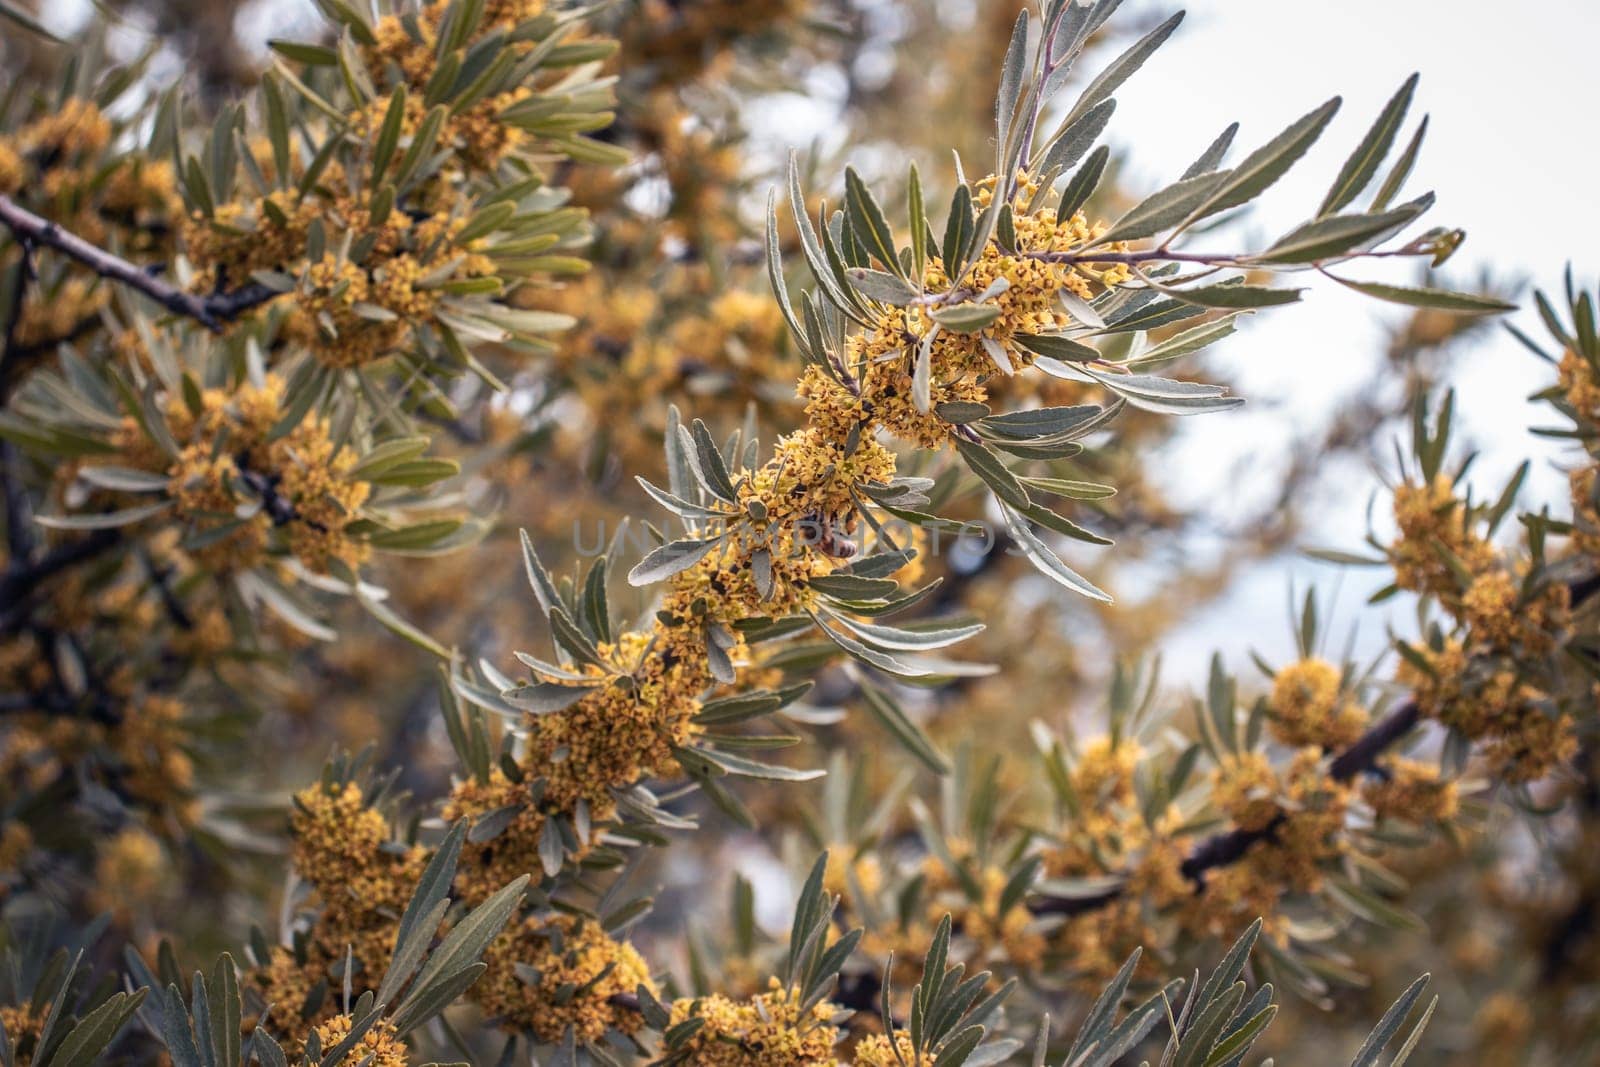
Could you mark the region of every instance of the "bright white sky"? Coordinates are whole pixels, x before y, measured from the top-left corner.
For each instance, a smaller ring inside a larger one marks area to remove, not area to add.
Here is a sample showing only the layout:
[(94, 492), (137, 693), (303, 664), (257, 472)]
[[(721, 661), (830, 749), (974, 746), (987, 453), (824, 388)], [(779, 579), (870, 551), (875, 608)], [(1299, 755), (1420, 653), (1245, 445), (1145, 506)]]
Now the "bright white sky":
[[(1113, 132), (1131, 151), (1132, 180), (1152, 187), (1172, 179), (1229, 120), (1243, 123), (1235, 151), (1247, 151), (1329, 96), (1342, 94), (1346, 105), (1328, 133), (1296, 171), (1269, 192), (1257, 211), (1257, 236), (1297, 223), (1319, 201), (1327, 182), (1393, 91), (1414, 70), (1423, 74), (1412, 115), (1431, 114), (1429, 135), (1409, 189), (1439, 194), (1429, 224), (1463, 227), (1469, 239), (1445, 270), (1466, 279), (1487, 264), (1499, 275), (1554, 290), (1569, 259), (1581, 284), (1592, 288), (1600, 269), (1600, 139), (1580, 116), (1595, 104), (1600, 81), (1592, 47), (1600, 32), (1600, 6), (1581, 0), (1535, 0), (1515, 5), (1482, 0), (1196, 0), (1178, 34), (1119, 93)], [(1373, 365), (1390, 310), (1326, 283), (1314, 286), (1304, 304), (1265, 315), (1222, 346), (1224, 364), (1250, 404), (1238, 415), (1211, 416), (1189, 422), (1173, 484), (1210, 493), (1238, 493), (1238, 459), (1271, 464), (1288, 432), (1312, 424)], [(1458, 366), (1458, 429), (1484, 450), (1475, 484), (1496, 487), (1524, 455), (1552, 456), (1555, 451), (1526, 437), (1535, 412), (1523, 399), (1544, 384), (1541, 366), (1510, 338), (1496, 332)], [(1249, 646), (1280, 659), (1291, 646), (1284, 615), (1288, 580), (1332, 589), (1339, 575), (1324, 565), (1298, 561), (1260, 574), (1166, 649), (1171, 678), (1196, 677), (1214, 646), (1240, 665)], [(1373, 483), (1356, 474), (1344, 498), (1331, 501), (1319, 543), (1355, 547), (1365, 529), (1365, 504)], [(1375, 583), (1371, 572), (1354, 571), (1344, 578), (1340, 636)], [(1364, 648), (1382, 644), (1382, 622), (1363, 612)], [(1543, 492), (1560, 491), (1560, 478), (1539, 464)], [(1541, 332), (1532, 314), (1513, 317), (1532, 335)], [(1383, 277), (1383, 272), (1350, 270), (1352, 276)]]

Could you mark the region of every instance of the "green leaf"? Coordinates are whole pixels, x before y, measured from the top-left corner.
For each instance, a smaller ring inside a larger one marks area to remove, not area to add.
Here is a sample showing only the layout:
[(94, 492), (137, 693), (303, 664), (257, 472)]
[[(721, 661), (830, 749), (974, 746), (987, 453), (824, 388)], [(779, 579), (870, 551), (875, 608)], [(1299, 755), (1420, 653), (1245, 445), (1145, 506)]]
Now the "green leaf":
[(1102, 144), (1093, 151), (1062, 190), (1058, 211), (1061, 218), (1070, 218), (1087, 202), (1098, 186), (1107, 166), (1110, 156), (1110, 148)]
[(1340, 210), (1355, 200), (1370, 182), (1390, 150), (1403, 123), (1420, 76), (1414, 72), (1389, 101), (1361, 142), (1342, 167), (1319, 210), (1318, 216), (1326, 216)]
[(1096, 245), (1149, 237), (1175, 226), (1187, 218), (1201, 205), (1207, 202), (1221, 185), (1227, 181), (1230, 172), (1208, 173), (1180, 180), (1152, 194), (1136, 205), (1113, 223), (1110, 229), (1095, 241)]
[(892, 273), (903, 276), (903, 269), (896, 254), (893, 235), (882, 210), (863, 181), (853, 168), (846, 168), (846, 203), (851, 228), (857, 238), (864, 243), (871, 254)]
[(1275, 183), (1297, 162), (1320, 136), (1339, 108), (1342, 101), (1336, 96), (1293, 123), (1282, 132), (1243, 160), (1193, 215), (1196, 221), (1249, 202)]
[(598, 679), (588, 684), (567, 684), (556, 682), (537, 682), (500, 691), (500, 696), (507, 703), (520, 710), (535, 714), (544, 714), (567, 709), (604, 683)]
[(1386, 238), (1427, 210), (1433, 203), (1432, 193), (1417, 200), (1386, 212), (1368, 215), (1358, 214), (1329, 216), (1296, 227), (1263, 252), (1253, 257), (1252, 262), (1277, 265), (1308, 264), (1361, 251)]
[(1097, 76), (1085, 89), (1063, 122), (1064, 125), (1070, 125), (1105, 100), (1147, 61), (1150, 56), (1166, 41), (1182, 22), (1185, 14), (1181, 11), (1166, 20), (1124, 52)]
[(1289, 304), (1300, 301), (1303, 289), (1258, 286), (1222, 283), (1203, 287), (1162, 289), (1176, 299), (1196, 306), (1215, 309), (1248, 310)]
[(950, 773), (950, 765), (921, 729), (907, 717), (904, 711), (891, 695), (873, 686), (864, 685), (861, 691), (864, 704), (873, 716), (905, 750), (934, 773), (942, 776)]
[(1372, 211), (1383, 211), (1397, 196), (1411, 172), (1417, 159), (1428, 128), (1428, 119), (1425, 115), (1410, 141), (1376, 195), (1372, 204)]
[(1389, 1008), (1358, 1051), (1350, 1067), (1376, 1067), (1383, 1052), (1396, 1035), (1430, 980), (1431, 975), (1423, 974), (1413, 982)]
[(1100, 352), (1091, 345), (1059, 335), (1039, 335), (1017, 334), (1011, 339), (1017, 344), (1039, 355), (1066, 362), (1092, 362), (1101, 358)]
[(1330, 275), (1342, 285), (1377, 299), (1413, 307), (1433, 309), (1470, 314), (1502, 313), (1516, 310), (1516, 305), (1487, 296), (1453, 291), (1403, 287), (1381, 283), (1355, 281)]
[(673, 576), (693, 566), (723, 540), (722, 535), (702, 540), (685, 539), (662, 545), (647, 555), (629, 571), (628, 582), (636, 587), (649, 585)]
[(1110, 603), (1111, 597), (1068, 567), (1029, 529), (1026, 519), (1009, 508), (1002, 507), (1009, 531), (1019, 546), (1040, 571), (1047, 577), (1073, 592), (1093, 600)]
[[(117, 992), (79, 1021), (57, 1047), (48, 1062), (48, 1067), (91, 1067), (141, 1005), (150, 990), (140, 989), (132, 993)], [(239, 1038), (236, 1027), (232, 1037), (236, 1048)]]
[(943, 327), (959, 333), (976, 333), (992, 323), (1000, 316), (1001, 310), (997, 305), (965, 302), (947, 307), (938, 308), (931, 312), (931, 317)]
[(957, 437), (954, 444), (971, 470), (981, 478), (1001, 500), (1019, 509), (1026, 509), (1031, 503), (1026, 491), (1016, 477), (996, 454), (982, 444)]
[(906, 306), (921, 295), (919, 291), (896, 275), (867, 268), (853, 268), (847, 271), (847, 276), (854, 287), (867, 297), (879, 302), (896, 306)]

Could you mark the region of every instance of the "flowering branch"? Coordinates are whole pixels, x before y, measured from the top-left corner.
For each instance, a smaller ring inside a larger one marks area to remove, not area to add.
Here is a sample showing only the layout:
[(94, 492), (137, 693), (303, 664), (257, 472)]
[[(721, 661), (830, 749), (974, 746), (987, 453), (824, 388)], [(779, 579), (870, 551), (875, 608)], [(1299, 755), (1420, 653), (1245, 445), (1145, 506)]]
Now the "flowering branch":
[(85, 265), (101, 276), (120, 282), (145, 295), (172, 312), (195, 320), (214, 332), (220, 332), (224, 323), (280, 295), (278, 290), (254, 282), (233, 291), (202, 297), (185, 291), (161, 279), (149, 269), (140, 267), (97, 246), (22, 207), (9, 197), (0, 195), (0, 221), (25, 243), (50, 247)]
[[(1329, 778), (1345, 783), (1373, 767), (1384, 753), (1417, 726), (1421, 718), (1420, 705), (1413, 699), (1402, 704), (1372, 726), (1329, 764)], [(1281, 814), (1263, 826), (1252, 830), (1235, 829), (1218, 833), (1202, 841), (1181, 864), (1181, 873), (1196, 884), (1196, 893), (1205, 891), (1204, 875), (1209, 871), (1230, 865), (1242, 859), (1255, 844), (1273, 838), (1283, 819)], [(1029, 907), (1033, 914), (1071, 916), (1091, 912), (1122, 898), (1124, 887), (1117, 886), (1096, 894), (1071, 897), (1041, 897), (1030, 902)], [(1569, 584), (1570, 603), (1576, 607), (1600, 591), (1600, 574)]]

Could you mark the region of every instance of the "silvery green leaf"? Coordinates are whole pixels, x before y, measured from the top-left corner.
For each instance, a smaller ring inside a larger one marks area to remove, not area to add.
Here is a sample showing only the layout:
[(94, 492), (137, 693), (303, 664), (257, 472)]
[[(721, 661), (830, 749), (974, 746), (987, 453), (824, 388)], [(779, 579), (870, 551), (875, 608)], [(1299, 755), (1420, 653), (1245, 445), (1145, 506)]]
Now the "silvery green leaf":
[(1073, 592), (1094, 600), (1110, 603), (1112, 598), (1063, 563), (1028, 527), (1027, 521), (1010, 508), (1002, 506), (1008, 529), (1020, 548), (1044, 575)]
[(902, 270), (895, 248), (893, 233), (882, 210), (866, 185), (854, 169), (846, 167), (846, 205), (851, 228), (857, 239), (863, 242), (871, 254), (890, 271), (899, 274)]
[(1303, 289), (1254, 286), (1235, 283), (1221, 283), (1207, 286), (1163, 289), (1177, 300), (1203, 308), (1235, 310), (1249, 310), (1298, 302)]
[(173, 506), (173, 501), (168, 500), (111, 512), (67, 515), (36, 515), (33, 520), (39, 525), (50, 529), (73, 530), (90, 530), (113, 529), (139, 522), (168, 510)]
[(847, 271), (847, 276), (854, 287), (867, 297), (879, 302), (896, 306), (906, 306), (921, 295), (920, 291), (896, 275), (868, 268), (852, 268)]
[(703, 420), (695, 419), (692, 428), (692, 434), (698, 468), (711, 492), (729, 502), (736, 502), (737, 494), (726, 464)]
[(985, 336), (980, 338), (980, 342), (985, 352), (1001, 373), (1008, 375), (1014, 374), (1014, 367), (1004, 345), (994, 338)]
[(1185, 415), (1236, 407), (1243, 403), (1243, 398), (1226, 396), (1226, 387), (1204, 383), (1188, 382), (1137, 374), (1126, 375), (1101, 373), (1085, 368), (1085, 373), (1124, 399), (1133, 407), (1164, 414)]
[(1173, 360), (1200, 350), (1232, 334), (1236, 327), (1236, 320), (1239, 316), (1235, 314), (1211, 321), (1178, 334), (1142, 352), (1125, 364), (1130, 367), (1141, 368)]
[(628, 580), (631, 585), (638, 587), (661, 581), (685, 570), (694, 565), (722, 541), (722, 536), (699, 540), (681, 540), (662, 545), (647, 555), (629, 571)]
[(1081, 324), (1098, 330), (1105, 328), (1106, 322), (1090, 303), (1064, 287), (1058, 294), (1058, 299), (1068, 314)]
[(1061, 218), (1070, 218), (1080, 210), (1097, 188), (1105, 172), (1110, 156), (1110, 149), (1104, 144), (1095, 149), (1078, 169), (1062, 190), (1058, 210)]
[(1516, 310), (1516, 305), (1487, 296), (1444, 290), (1405, 287), (1381, 283), (1363, 282), (1334, 277), (1339, 283), (1371, 297), (1402, 305), (1471, 314), (1498, 313)]
[(979, 420), (975, 425), (983, 432), (1023, 439), (1050, 436), (1076, 429), (1100, 415), (1104, 409), (1097, 405), (1078, 405), (1069, 407), (1053, 407), (1021, 410), (989, 416)]
[(1419, 124), (1411, 139), (1377, 193), (1371, 207), (1372, 211), (1381, 211), (1387, 208), (1398, 194), (1409, 176), (1418, 156), (1428, 128), (1428, 119), (1426, 115)]
[(844, 616), (830, 613), (828, 619), (843, 626), (863, 640), (876, 647), (893, 651), (926, 651), (949, 647), (983, 631), (986, 627), (981, 623), (961, 624), (942, 629), (908, 630), (888, 626), (863, 623)]
[(993, 323), (1000, 316), (1001, 310), (998, 306), (966, 302), (936, 309), (930, 313), (935, 321), (946, 328), (959, 333), (974, 333)]
[(1255, 198), (1272, 185), (1297, 162), (1320, 136), (1339, 108), (1341, 100), (1335, 97), (1293, 123), (1282, 132), (1242, 161), (1192, 216), (1196, 221), (1244, 204)]
[(1026, 490), (1000, 458), (982, 444), (957, 437), (954, 441), (958, 450), (971, 470), (991, 488), (999, 499), (1018, 508), (1026, 509), (1030, 503)]
[(1101, 358), (1099, 351), (1092, 346), (1061, 335), (1038, 335), (1018, 334), (1013, 337), (1014, 342), (1036, 354), (1067, 362), (1092, 362)]
[(1063, 171), (1076, 165), (1090, 149), (1106, 128), (1116, 108), (1115, 100), (1107, 99), (1089, 109), (1069, 127), (1063, 127), (1046, 151), (1036, 169), (1040, 173)]
[(508, 704), (520, 710), (535, 714), (543, 714), (563, 710), (576, 703), (602, 683), (598, 680), (591, 680), (587, 685), (541, 682), (509, 688), (501, 692), (500, 696)]
[(1220, 165), (1231, 146), (1239, 128), (1239, 123), (1235, 122), (1227, 127), (1208, 147), (1202, 154), (1183, 174), (1183, 178), (1190, 178), (1215, 171)]
[(1356, 214), (1331, 216), (1303, 224), (1290, 231), (1266, 250), (1251, 258), (1255, 262), (1276, 265), (1308, 264), (1366, 250), (1397, 232), (1429, 208), (1434, 201), (1431, 193), (1417, 200), (1388, 211), (1370, 215)]
[(1098, 75), (1085, 89), (1063, 122), (1069, 125), (1108, 98), (1169, 38), (1185, 17), (1181, 11), (1169, 18), (1143, 37), (1123, 53)]
[(727, 773), (741, 776), (780, 781), (800, 782), (815, 780), (826, 773), (819, 769), (811, 770), (790, 768), (776, 765), (765, 764), (755, 760), (711, 748), (695, 748), (694, 753)]
[(165, 491), (171, 483), (171, 478), (164, 474), (117, 466), (87, 466), (79, 469), (78, 476), (93, 485), (110, 490), (131, 492)]
[(726, 518), (726, 513), (693, 503), (657, 487), (642, 477), (636, 476), (635, 481), (662, 507), (684, 519), (711, 519)]
[(1001, 68), (1001, 77), (995, 101), (996, 141), (999, 151), (1003, 154), (1014, 121), (1027, 67), (1027, 48), (1029, 32), (1029, 13), (1024, 6), (1016, 18)]
[(1108, 231), (1095, 240), (1097, 245), (1149, 237), (1172, 228), (1187, 218), (1202, 204), (1208, 201), (1228, 178), (1231, 172), (1207, 173), (1180, 180), (1150, 195), (1114, 222)]
[(1420, 76), (1414, 72), (1388, 102), (1376, 121), (1341, 169), (1318, 212), (1319, 217), (1331, 215), (1352, 203), (1368, 185), (1392, 147), (1404, 120)]
[(914, 403), (919, 412), (926, 414), (931, 404), (931, 347), (941, 328), (936, 322), (922, 338), (917, 345), (913, 366), (912, 390)]

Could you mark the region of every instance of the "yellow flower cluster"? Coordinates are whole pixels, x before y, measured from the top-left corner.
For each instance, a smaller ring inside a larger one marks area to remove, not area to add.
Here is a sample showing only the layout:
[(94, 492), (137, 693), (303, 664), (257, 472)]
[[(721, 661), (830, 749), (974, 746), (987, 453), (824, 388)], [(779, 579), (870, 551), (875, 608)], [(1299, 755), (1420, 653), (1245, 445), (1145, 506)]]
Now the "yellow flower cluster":
[[(1058, 265), (1024, 254), (1074, 251), (1105, 231), (1103, 226), (1091, 226), (1081, 213), (1060, 221), (1052, 208), (1016, 217), (1016, 249), (1009, 253), (992, 240), (962, 283), (973, 295), (1003, 281), (1008, 287), (990, 302), (1000, 311), (993, 322), (974, 333), (939, 329), (929, 350), (931, 410), (920, 412), (912, 395), (913, 354), (920, 339), (937, 327), (929, 307), (887, 307), (873, 330), (851, 337), (846, 355), (851, 366), (863, 370), (859, 396), (816, 366), (807, 367), (800, 391), (809, 401), (806, 412), (812, 424), (840, 441), (857, 425), (879, 425), (896, 437), (933, 450), (948, 444), (953, 427), (932, 410), (945, 403), (986, 403), (996, 385), (1033, 364), (1035, 355), (1014, 342), (1017, 336), (1056, 332), (1075, 324), (1058, 302), (1062, 292), (1085, 298), (1094, 295), (1096, 285), (1111, 285), (1127, 278), (1126, 268)], [(928, 265), (924, 282), (930, 292), (944, 292), (951, 284), (937, 259)], [(999, 363), (990, 346), (1004, 352)]]
[(0, 1005), (0, 1023), (10, 1043), (15, 1064), (19, 1067), (28, 1067), (32, 1063), (38, 1040), (48, 1017), (49, 1005), (41, 1005), (36, 1008), (29, 1005)]
[(1564, 352), (1558, 368), (1558, 387), (1565, 400), (1579, 419), (1589, 422), (1600, 421), (1600, 372), (1576, 351), (1569, 349)]
[[(295, 795), (291, 822), (294, 870), (316, 890), (316, 902), (321, 906), (307, 950), (313, 964), (325, 965), (343, 959), (348, 948), (371, 981), (383, 973), (393, 948), (395, 925), (427, 863), (425, 849), (392, 842), (387, 818), (367, 803), (360, 785), (350, 782), (339, 785), (314, 785)], [(299, 983), (301, 978), (287, 974), (290, 965), (274, 960), (260, 980)], [(298, 1010), (298, 1000), (289, 1009)]]
[(1366, 781), (1362, 789), (1363, 798), (1378, 817), (1402, 819), (1416, 823), (1449, 821), (1458, 813), (1459, 799), (1456, 783), (1442, 780), (1435, 765), (1403, 757), (1385, 757), (1378, 765), (1379, 775)]
[[(356, 125), (376, 129), (387, 107), (387, 92), (402, 81), (411, 89), (404, 132), (412, 134), (424, 116), (424, 91), (435, 71), (440, 54), (438, 33), (451, 6), (450, 0), (435, 0), (407, 19), (395, 14), (384, 15), (373, 28), (376, 44), (365, 50), (365, 58), (379, 89), (379, 98)], [(499, 120), (499, 112), (533, 94), (529, 87), (517, 87), (453, 110), (440, 136), (442, 142), (456, 145), (460, 161), (479, 171), (493, 171), (506, 157), (528, 148), (533, 140), (526, 131)], [(546, 11), (546, 0), (489, 0), (484, 4), (480, 25), (468, 45), (498, 31), (510, 32)], [(534, 49), (533, 41), (514, 40), (505, 46), (522, 55)]]
[[(311, 571), (326, 572), (335, 559), (354, 569), (369, 556), (369, 547), (346, 532), (372, 491), (369, 483), (349, 477), (357, 459), (352, 451), (335, 446), (327, 420), (307, 415), (292, 429), (274, 439), (272, 432), (285, 413), (285, 385), (281, 378), (270, 374), (260, 386), (249, 382), (233, 392), (209, 388), (201, 394), (198, 413), (181, 397), (170, 398), (165, 407), (168, 428), (181, 449), (177, 459), (169, 462), (134, 419), (126, 417), (112, 440), (126, 466), (167, 474), (179, 517), (199, 530), (229, 530), (194, 555), (214, 571), (247, 568), (260, 562), (274, 527), (280, 528), (290, 552)], [(272, 498), (241, 523), (235, 511), (252, 500)]]
[(1441, 555), (1441, 550), (1455, 557), (1469, 573), (1478, 574), (1494, 565), (1494, 549), (1472, 530), (1465, 504), (1457, 498), (1449, 478), (1441, 473), (1426, 485), (1406, 481), (1395, 489), (1393, 509), (1400, 534), (1390, 552), (1398, 587), (1409, 591), (1451, 599), (1459, 594), (1455, 573)]
[[(94, 101), (72, 96), (13, 134), (0, 137), (0, 194), (21, 196), (29, 201), (27, 206), (92, 243), (105, 245), (114, 239), (120, 250), (161, 253), (168, 251), (174, 221), (182, 212), (171, 162), (132, 155), (107, 157), (115, 136), (112, 122)], [(69, 331), (59, 330), (47, 336), (64, 337)]]
[(870, 1034), (855, 1046), (851, 1059), (853, 1067), (931, 1067), (935, 1061), (927, 1054), (916, 1056), (910, 1035), (897, 1029), (893, 1046), (884, 1034)]
[[(345, 1056), (345, 1062), (373, 1067), (408, 1067), (410, 1060), (405, 1044), (388, 1021), (380, 1019), (366, 1031)], [(341, 1014), (317, 1026), (315, 1030), (324, 1054), (349, 1037), (354, 1024), (352, 1016)]]
[(686, 1043), (687, 1062), (700, 1067), (838, 1067), (833, 1051), (841, 1033), (831, 1022), (837, 1008), (825, 1001), (814, 1006), (808, 1013), (802, 1012), (797, 990), (785, 989), (776, 977), (769, 981), (768, 992), (738, 1002), (721, 995), (674, 1001), (671, 1011), (671, 1026), (698, 1017), (705, 1023)]
[(1476, 576), (1461, 599), (1460, 618), (1468, 626), (1469, 640), (1499, 654), (1517, 653), (1528, 657), (1545, 655), (1555, 647), (1557, 637), (1566, 627), (1570, 613), (1570, 594), (1566, 584), (1549, 583), (1531, 597), (1525, 600), (1513, 575), (1503, 570), (1492, 570)]
[[(546, 918), (530, 916), (500, 936), (483, 955), (488, 970), (468, 993), (486, 1014), (512, 1030), (531, 1033), (543, 1043), (558, 1044), (570, 1028), (579, 1043), (597, 1042), (609, 1031), (635, 1034), (644, 1022), (636, 1007), (617, 998), (632, 998), (640, 985), (655, 993), (647, 964), (631, 944), (611, 938), (594, 919), (559, 914)], [(516, 973), (518, 963), (532, 969), (538, 979), (526, 981)]]
[(1070, 917), (1050, 938), (1049, 954), (1060, 957), (1065, 972), (1086, 990), (1098, 990), (1106, 977), (1116, 972), (1133, 948), (1151, 942), (1153, 912), (1172, 908), (1193, 896), (1194, 886), (1180, 873), (1188, 839), (1177, 831), (1183, 820), (1175, 809), (1159, 814), (1153, 826), (1146, 821), (1135, 798), (1134, 777), (1142, 752), (1138, 744), (1125, 738), (1115, 743), (1108, 737), (1094, 737), (1080, 746), (1071, 773), (1071, 787), (1079, 799), (1080, 811), (1042, 854), (1043, 872), (1049, 878), (1093, 878), (1111, 874), (1127, 874), (1125, 893), (1097, 911)]
[(1442, 649), (1426, 649), (1419, 652), (1429, 669), (1425, 670), (1408, 660), (1401, 661), (1397, 679), (1410, 688), (1423, 716), (1436, 719), (1473, 742), (1484, 742), (1483, 757), (1498, 779), (1514, 784), (1535, 780), (1575, 756), (1578, 744), (1572, 717), (1554, 709), (1545, 694), (1520, 677), (1514, 668), (1472, 661), (1458, 642), (1450, 641)]
[(1341, 672), (1336, 666), (1320, 658), (1309, 658), (1286, 666), (1276, 673), (1270, 702), (1272, 734), (1282, 743), (1291, 747), (1316, 746), (1331, 750), (1343, 748), (1359, 737), (1368, 720), (1367, 712), (1357, 703), (1341, 692)]
[[(690, 740), (691, 720), (701, 707), (697, 697), (710, 683), (703, 644), (684, 628), (670, 628), (658, 622), (652, 633), (629, 632), (599, 651), (620, 678), (602, 685), (564, 711), (528, 717), (528, 768), (545, 781), (545, 802), (553, 810), (570, 812), (578, 800), (588, 801), (595, 821), (607, 819), (615, 812), (610, 789), (629, 786), (644, 777), (676, 775), (679, 767), (671, 749)], [(590, 667), (597, 677), (601, 669)]]

